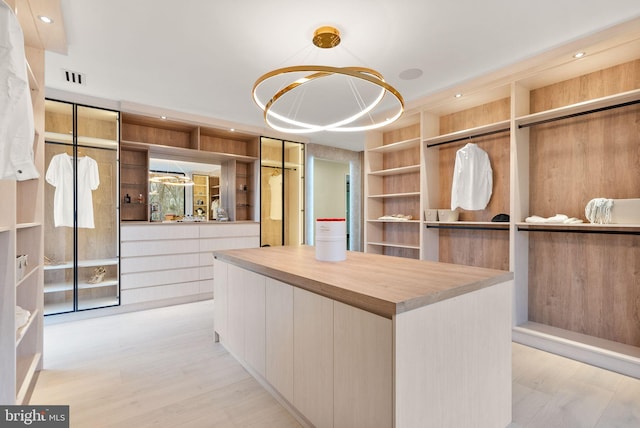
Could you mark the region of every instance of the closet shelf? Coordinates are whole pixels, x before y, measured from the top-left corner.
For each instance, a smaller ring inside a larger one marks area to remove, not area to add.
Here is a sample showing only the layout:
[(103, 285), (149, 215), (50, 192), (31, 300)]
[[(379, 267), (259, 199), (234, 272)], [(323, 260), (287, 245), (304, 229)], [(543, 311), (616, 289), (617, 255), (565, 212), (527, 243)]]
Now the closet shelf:
[(24, 274), (23, 278), (22, 278), (16, 283), (16, 287), (18, 287), (20, 286), (29, 280), (29, 279), (34, 273), (38, 271), (38, 266), (33, 266), (28, 272)]
[(424, 222), (427, 228), (442, 229), (456, 229), (479, 230), (509, 230), (510, 223), (504, 222), (475, 222), (467, 221), (445, 222), (438, 222), (428, 221)]
[(199, 162), (218, 162), (228, 160), (235, 160), (247, 162), (253, 161), (258, 159), (257, 157), (244, 155), (195, 149), (147, 143), (138, 141), (121, 140), (121, 144), (127, 145), (132, 149), (147, 150), (152, 155), (162, 157), (175, 157), (184, 160), (191, 160)]
[(0, 233), (9, 232), (11, 229), (8, 227), (4, 226), (0, 226)]
[(426, 138), (424, 141), (427, 147), (432, 147), (457, 142), (465, 140), (508, 131), (510, 130), (510, 120), (505, 120), (499, 122), (459, 131), (434, 137)]
[(383, 223), (402, 224), (415, 224), (420, 223), (420, 220), (395, 220), (375, 219), (370, 219), (372, 220), (367, 220), (367, 222), (372, 223)]
[(41, 223), (37, 222), (31, 222), (27, 223), (22, 223), (16, 224), (16, 229), (18, 230), (23, 229), (27, 229), (41, 226)]
[(525, 223), (516, 223), (517, 231), (536, 232), (554, 232), (577, 233), (590, 233), (613, 234), (617, 234), (640, 235), (640, 225), (606, 224), (593, 224), (589, 223), (573, 224)]
[(420, 164), (417, 165), (413, 165), (402, 167), (373, 171), (369, 172), (369, 175), (380, 176), (398, 175), (403, 174), (415, 172), (420, 172)]
[(406, 192), (402, 193), (384, 194), (372, 195), (367, 196), (370, 198), (394, 198), (409, 197), (420, 196), (420, 192)]
[(636, 89), (618, 94), (595, 99), (566, 106), (532, 114), (516, 118), (515, 121), (516, 125), (521, 128), (552, 121), (600, 111), (613, 108), (621, 107), (640, 102), (640, 89)]
[[(83, 260), (78, 262), (78, 266), (79, 268), (103, 266), (114, 265), (118, 265), (118, 258), (112, 259), (103, 259), (87, 260)], [(51, 265), (44, 265), (44, 271), (51, 270), (64, 269), (73, 268), (73, 262), (69, 261), (64, 262), (59, 264)]]
[(36, 310), (30, 315), (29, 319), (25, 325), (19, 328), (16, 332), (16, 348), (19, 346), (23, 338), (26, 334), (31, 326), (32, 326), (34, 321), (37, 317), (40, 311)]
[[(102, 148), (117, 149), (119, 143), (115, 140), (112, 140), (99, 138), (78, 136), (77, 141), (78, 146), (89, 147), (89, 148), (94, 147)], [(45, 140), (49, 142), (54, 142), (72, 145), (73, 143), (73, 136), (70, 134), (58, 133), (47, 131), (45, 134)]]
[(419, 250), (420, 249), (420, 245), (414, 245), (397, 243), (387, 242), (368, 242), (368, 246), (369, 245), (381, 246), (386, 247), (403, 248)]
[(407, 149), (412, 148), (419, 146), (420, 139), (420, 137), (413, 138), (406, 140), (397, 142), (385, 145), (376, 147), (369, 150), (370, 152), (385, 153), (393, 152)]
[[(69, 291), (73, 291), (73, 283), (65, 282), (60, 282), (58, 283), (45, 284), (44, 291), (45, 294), (52, 293)], [(118, 285), (118, 279), (108, 279), (99, 283), (93, 284), (86, 281), (80, 281), (78, 284), (78, 289), (91, 289), (114, 286)]]
[(31, 380), (34, 377), (38, 367), (42, 358), (42, 352), (36, 352), (38, 353), (28, 355), (22, 358), (19, 358), (18, 364), (21, 366), (26, 365), (27, 367), (24, 373), (24, 377), (18, 380), (18, 390), (16, 396), (16, 402), (20, 403), (24, 402), (25, 397), (26, 397), (31, 385)]

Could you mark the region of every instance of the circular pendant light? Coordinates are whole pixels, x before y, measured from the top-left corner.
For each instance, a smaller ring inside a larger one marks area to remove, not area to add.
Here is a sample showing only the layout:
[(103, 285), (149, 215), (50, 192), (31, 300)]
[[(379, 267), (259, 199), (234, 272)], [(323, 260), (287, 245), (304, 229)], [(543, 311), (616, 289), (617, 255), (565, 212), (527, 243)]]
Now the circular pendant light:
[[(386, 82), (381, 74), (373, 69), (362, 67), (338, 67), (318, 65), (301, 65), (280, 68), (267, 73), (256, 80), (252, 92), (254, 101), (264, 111), (264, 120), (271, 128), (288, 133), (307, 133), (323, 131), (342, 132), (364, 131), (381, 127), (390, 124), (402, 115), (404, 108), (404, 100), (398, 91)], [(323, 49), (330, 49), (338, 46), (341, 40), (339, 31), (332, 27), (322, 27), (314, 32), (313, 45)]]

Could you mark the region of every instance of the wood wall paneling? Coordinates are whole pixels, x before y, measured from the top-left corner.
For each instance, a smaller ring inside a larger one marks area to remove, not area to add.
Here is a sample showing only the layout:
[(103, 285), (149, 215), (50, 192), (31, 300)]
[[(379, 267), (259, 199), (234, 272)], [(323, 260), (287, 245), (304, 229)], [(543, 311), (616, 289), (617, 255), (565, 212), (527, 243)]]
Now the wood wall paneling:
[(531, 91), (530, 104), (530, 112), (535, 113), (594, 99), (624, 92), (640, 88), (640, 59), (601, 70), (576, 78), (560, 82)]
[(640, 346), (640, 237), (632, 235), (607, 235), (538, 232), (530, 233), (529, 304), (529, 320), (535, 322), (614, 341), (634, 346)]

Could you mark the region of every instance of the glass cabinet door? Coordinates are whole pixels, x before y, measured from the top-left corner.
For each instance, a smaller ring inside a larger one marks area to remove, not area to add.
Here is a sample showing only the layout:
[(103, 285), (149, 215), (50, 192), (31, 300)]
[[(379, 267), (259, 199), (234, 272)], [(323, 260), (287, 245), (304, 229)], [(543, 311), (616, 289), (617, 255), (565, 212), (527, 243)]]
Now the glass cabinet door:
[(117, 112), (82, 106), (77, 106), (77, 191), (76, 195), (77, 219), (77, 309), (82, 310), (119, 304), (119, 256), (118, 185), (118, 172), (117, 163), (119, 124)]
[(262, 137), (261, 142), (261, 246), (299, 245), (304, 242), (304, 144), (270, 138)]
[(118, 172), (117, 164), (119, 125), (118, 112), (88, 107), (57, 101), (47, 100), (45, 106), (45, 160), (46, 164), (45, 207), (45, 281), (44, 291), (45, 315), (89, 309), (119, 304), (119, 265)]
[(74, 157), (73, 138), (73, 104), (47, 100), (45, 106), (45, 162), (46, 174), (44, 206), (45, 229), (44, 244), (44, 315), (74, 311), (75, 244), (73, 210), (73, 161)]

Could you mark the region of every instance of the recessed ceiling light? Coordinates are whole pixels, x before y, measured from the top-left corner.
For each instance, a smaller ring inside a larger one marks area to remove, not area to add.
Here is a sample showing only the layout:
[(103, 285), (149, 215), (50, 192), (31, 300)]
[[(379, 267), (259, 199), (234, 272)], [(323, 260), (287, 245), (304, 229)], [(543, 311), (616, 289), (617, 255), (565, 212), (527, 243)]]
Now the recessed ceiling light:
[(43, 22), (49, 24), (53, 23), (55, 21), (49, 17), (42, 15), (37, 17)]
[(462, 94), (461, 93), (457, 93), (453, 96), (456, 98), (458, 98), (462, 97)]
[(168, 117), (165, 116), (161, 116), (161, 119), (164, 120)]
[(573, 55), (573, 57), (577, 59), (580, 58), (581, 58), (587, 54), (584, 52), (578, 52)]

